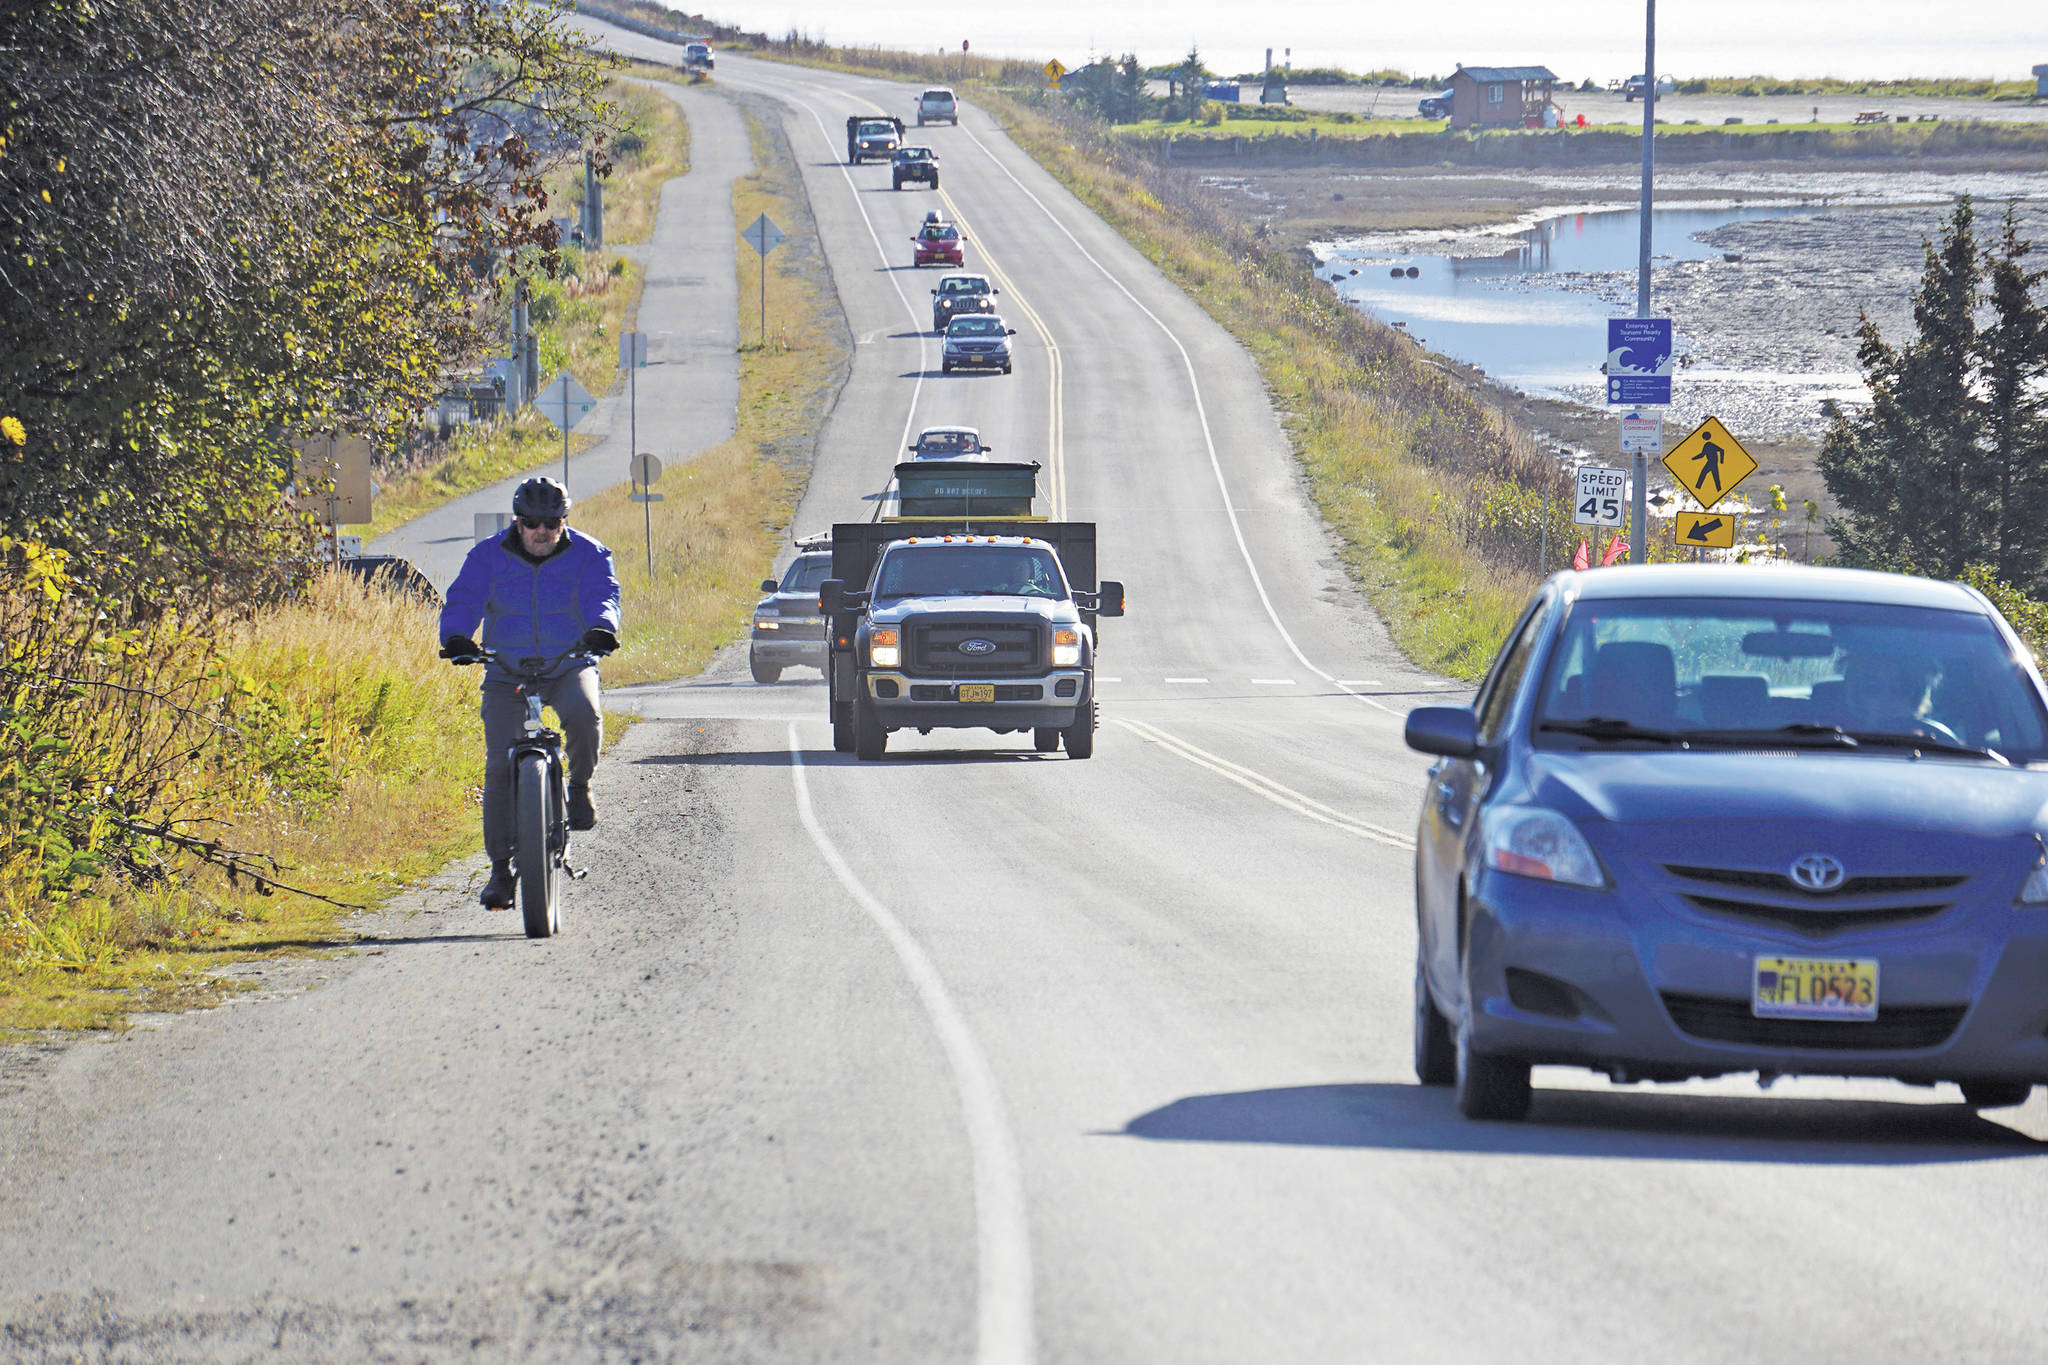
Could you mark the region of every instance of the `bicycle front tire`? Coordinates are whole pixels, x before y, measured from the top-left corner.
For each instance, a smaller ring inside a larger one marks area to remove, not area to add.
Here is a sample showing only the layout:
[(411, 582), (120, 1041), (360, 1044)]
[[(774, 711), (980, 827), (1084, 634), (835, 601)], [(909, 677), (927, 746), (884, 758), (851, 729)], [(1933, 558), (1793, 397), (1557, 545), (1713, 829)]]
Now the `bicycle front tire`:
[(515, 770), (516, 861), (521, 909), (526, 935), (530, 938), (546, 938), (555, 930), (556, 866), (549, 845), (550, 774), (546, 756), (536, 753), (522, 755)]

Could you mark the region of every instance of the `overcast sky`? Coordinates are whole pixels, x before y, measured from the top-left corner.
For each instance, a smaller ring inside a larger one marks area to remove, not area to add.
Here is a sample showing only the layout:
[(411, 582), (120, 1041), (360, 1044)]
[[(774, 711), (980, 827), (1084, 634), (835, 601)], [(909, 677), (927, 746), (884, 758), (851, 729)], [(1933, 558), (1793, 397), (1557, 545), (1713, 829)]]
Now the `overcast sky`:
[[(1006, 0), (978, 6), (935, 0), (922, 4), (849, 3), (845, 0), (740, 0), (709, 10), (711, 19), (777, 35), (791, 29), (834, 43), (958, 51), (962, 39), (989, 55), (1056, 57), (1071, 66), (1099, 54), (1133, 51), (1149, 64), (1164, 63), (1197, 44), (1211, 69), (1229, 72), (1258, 68), (1265, 48), (1291, 49), (1294, 65), (1446, 73), (1462, 62), (1468, 65), (1542, 64), (1569, 80), (1626, 76), (1642, 69), (1645, 0), (1459, 0), (1454, 4), (1372, 5), (1355, 0), (1287, 0), (1263, 5), (1237, 0), (1104, 3), (1100, 0)], [(2034, 64), (2048, 64), (2048, 0), (1664, 0), (1658, 7), (1658, 66), (1680, 76), (1749, 75), (1897, 78), (1911, 75), (2025, 78)]]

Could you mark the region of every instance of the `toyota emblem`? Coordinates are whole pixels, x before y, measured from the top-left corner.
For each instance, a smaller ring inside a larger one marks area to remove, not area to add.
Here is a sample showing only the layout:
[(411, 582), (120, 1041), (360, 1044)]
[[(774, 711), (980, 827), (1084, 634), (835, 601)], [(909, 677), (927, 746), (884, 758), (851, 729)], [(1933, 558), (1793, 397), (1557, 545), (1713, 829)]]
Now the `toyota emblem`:
[(957, 647), (960, 652), (973, 655), (986, 655), (994, 652), (998, 648), (995, 643), (985, 639), (975, 638), (962, 641)]
[(1845, 868), (1839, 860), (1830, 855), (1819, 853), (1808, 853), (1794, 860), (1789, 869), (1789, 877), (1795, 885), (1808, 892), (1826, 892), (1839, 888), (1845, 881)]

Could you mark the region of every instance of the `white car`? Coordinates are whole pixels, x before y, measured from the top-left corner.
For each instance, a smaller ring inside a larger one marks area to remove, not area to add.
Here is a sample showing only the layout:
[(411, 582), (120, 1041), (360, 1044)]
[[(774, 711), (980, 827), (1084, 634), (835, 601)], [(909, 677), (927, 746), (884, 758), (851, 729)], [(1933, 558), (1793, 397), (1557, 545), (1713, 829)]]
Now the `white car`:
[(944, 122), (958, 126), (957, 102), (952, 89), (940, 87), (923, 90), (919, 99), (917, 115), (918, 126), (923, 126), (928, 122)]

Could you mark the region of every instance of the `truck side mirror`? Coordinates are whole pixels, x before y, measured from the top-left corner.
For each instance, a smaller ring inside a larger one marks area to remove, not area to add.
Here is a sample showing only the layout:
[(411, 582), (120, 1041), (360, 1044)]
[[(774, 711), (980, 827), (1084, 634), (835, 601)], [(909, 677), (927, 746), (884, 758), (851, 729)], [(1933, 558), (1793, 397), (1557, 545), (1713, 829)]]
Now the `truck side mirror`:
[(929, 291), (932, 296), (936, 297), (939, 291), (935, 287)]
[(843, 609), (843, 581), (829, 577), (821, 583), (819, 589), (819, 605), (821, 614), (830, 616), (837, 613)]
[(761, 587), (761, 592), (772, 594), (778, 591), (779, 585), (777, 580), (771, 578), (763, 580)]
[(1098, 602), (1097, 615), (1103, 617), (1122, 617), (1125, 613), (1125, 588), (1121, 582), (1110, 580), (1102, 580), (1097, 591)]

